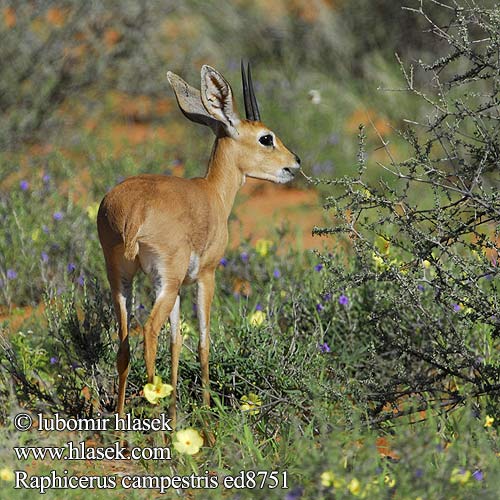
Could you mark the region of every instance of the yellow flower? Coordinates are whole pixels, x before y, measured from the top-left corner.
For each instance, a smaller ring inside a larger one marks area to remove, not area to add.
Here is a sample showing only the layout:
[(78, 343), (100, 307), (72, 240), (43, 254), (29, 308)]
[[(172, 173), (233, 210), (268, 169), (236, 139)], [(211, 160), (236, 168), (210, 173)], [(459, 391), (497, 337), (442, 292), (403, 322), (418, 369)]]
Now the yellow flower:
[(255, 248), (257, 252), (260, 256), (265, 257), (268, 253), (269, 250), (273, 243), (271, 240), (258, 239), (255, 245)]
[(454, 468), (452, 471), (450, 478), (450, 483), (457, 483), (462, 485), (467, 483), (471, 476), (471, 472), (468, 470), (466, 470), (458, 468)]
[(488, 414), (485, 419), (484, 427), (489, 428), (487, 427), (491, 427), (495, 420), (496, 419), (490, 416)]
[(337, 489), (341, 489), (344, 484), (344, 482), (342, 478), (336, 477), (334, 473), (331, 471), (326, 471), (321, 474), (320, 478), (321, 480), (321, 484), (325, 487), (332, 487), (332, 486)]
[(473, 309), (469, 307), (464, 307), (466, 306), (462, 303), (459, 304), (461, 310), (462, 310), (464, 314), (469, 314), (473, 312)]
[(390, 246), (390, 242), (383, 237), (382, 236), (378, 236), (375, 241), (375, 245), (379, 251), (381, 253), (385, 255), (389, 255)]
[[(475, 250), (473, 250), (471, 254), (477, 258), (477, 260), (482, 261), (483, 259), (483, 257)], [(486, 249), (485, 247), (481, 247), (481, 252), (482, 250), (483, 255), (486, 255)]]
[(89, 218), (93, 221), (95, 221), (96, 220), (99, 207), (99, 203), (96, 202), (88, 206), (86, 209), (87, 214)]
[(180, 453), (191, 455), (198, 453), (200, 449), (203, 445), (203, 439), (197, 430), (190, 428), (178, 431), (175, 436), (175, 440), (173, 443), (174, 448)]
[(248, 412), (248, 414), (253, 415), (258, 414), (261, 408), (259, 408), (262, 404), (260, 397), (254, 393), (249, 393), (248, 396), (245, 395), (240, 398), (240, 403), (241, 403), (240, 407), (241, 411)]
[(180, 329), (184, 339), (185, 340), (191, 336), (194, 332), (194, 330), (192, 326), (187, 322), (183, 321), (181, 321)]
[(361, 485), (359, 481), (355, 478), (354, 478), (348, 483), (347, 488), (352, 495), (357, 496), (360, 494), (361, 490)]
[(249, 320), (251, 325), (254, 326), (261, 326), (264, 321), (266, 317), (266, 315), (263, 311), (257, 310), (250, 316)]
[(3, 468), (1, 469), (0, 470), (0, 479), (4, 481), (10, 482), (14, 480), (14, 474), (12, 470), (8, 468)]
[(374, 262), (376, 270), (383, 270), (387, 267), (382, 257), (381, 257), (374, 252), (372, 254), (372, 258)]
[(333, 484), (335, 477), (332, 471), (326, 471), (321, 474), (320, 478), (321, 480), (321, 484), (325, 487), (331, 487)]
[(423, 260), (422, 264), (425, 269), (429, 269), (431, 266), (431, 264), (429, 260)]
[(39, 239), (40, 233), (40, 228), (35, 228), (37, 229), (34, 229), (31, 235), (31, 239), (35, 242)]
[(384, 483), (389, 487), (391, 488), (395, 486), (396, 482), (395, 478), (390, 477), (392, 476), (386, 475), (385, 475), (384, 479)]
[(399, 272), (402, 274), (407, 274), (408, 272), (408, 268), (405, 263), (399, 263), (396, 261), (395, 261), (399, 267)]
[(144, 396), (149, 402), (153, 404), (157, 404), (160, 398), (163, 398), (170, 395), (174, 388), (169, 384), (163, 384), (159, 376), (155, 376), (153, 382), (154, 383), (149, 383), (144, 386)]

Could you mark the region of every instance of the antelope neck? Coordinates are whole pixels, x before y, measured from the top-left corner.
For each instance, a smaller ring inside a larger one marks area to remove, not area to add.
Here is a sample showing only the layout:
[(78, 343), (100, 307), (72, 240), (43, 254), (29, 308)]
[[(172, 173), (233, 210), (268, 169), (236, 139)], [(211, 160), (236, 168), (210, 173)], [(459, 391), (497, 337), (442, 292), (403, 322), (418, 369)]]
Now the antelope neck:
[(224, 210), (226, 217), (229, 217), (237, 192), (244, 182), (244, 177), (237, 165), (237, 156), (234, 150), (231, 138), (223, 137), (225, 138), (217, 138), (213, 148), (205, 178), (211, 188), (219, 200)]

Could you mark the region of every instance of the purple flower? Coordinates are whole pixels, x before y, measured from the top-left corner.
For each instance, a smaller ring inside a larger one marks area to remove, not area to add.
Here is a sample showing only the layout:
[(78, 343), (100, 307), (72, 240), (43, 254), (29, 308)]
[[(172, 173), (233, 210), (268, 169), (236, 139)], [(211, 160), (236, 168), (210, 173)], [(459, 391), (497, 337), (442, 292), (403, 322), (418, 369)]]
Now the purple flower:
[(71, 365), (71, 367), (75, 370), (80, 367), (79, 363), (75, 362), (72, 362)]
[(77, 278), (77, 282), (80, 286), (84, 286), (85, 280), (85, 279), (83, 275), (81, 275)]
[(248, 263), (249, 258), (249, 254), (246, 252), (242, 252), (240, 255), (241, 260), (246, 263), (247, 261)]
[(331, 145), (337, 145), (339, 142), (340, 138), (338, 133), (332, 133), (328, 138), (327, 142)]
[(138, 311), (139, 310), (144, 310), (145, 308), (145, 306), (141, 303), (136, 307)]
[(53, 219), (57, 221), (60, 221), (63, 217), (63, 213), (58, 211), (53, 214)]
[(302, 497), (303, 492), (303, 488), (301, 486), (297, 486), (291, 490), (285, 495), (284, 500), (300, 500)]
[(418, 478), (419, 478), (423, 477), (424, 473), (423, 469), (419, 468), (418, 467), (415, 471), (415, 477)]
[(317, 264), (314, 268), (315, 271), (320, 272), (323, 268), (323, 264), (319, 263), (320, 264)]
[(279, 269), (275, 268), (273, 272), (273, 277), (277, 279), (281, 277), (281, 273)]
[(41, 254), (41, 258), (42, 262), (47, 263), (49, 259), (48, 254), (46, 252), (42, 251)]
[(27, 191), (29, 188), (29, 184), (26, 180), (22, 180), (20, 183), (20, 187), (22, 191)]
[(67, 267), (67, 271), (68, 273), (72, 273), (76, 268), (75, 264), (70, 262), (71, 263), (68, 263)]
[(324, 306), (320, 303), (319, 302), (316, 306), (316, 310), (319, 312), (323, 311), (324, 310)]
[(417, 287), (417, 289), (421, 292), (423, 292), (425, 289), (426, 288), (422, 285), (420, 283)]
[(482, 366), (484, 364), (485, 358), (480, 356), (477, 356), (474, 360), (473, 365), (474, 363), (474, 367), (478, 368)]
[(50, 358), (50, 364), (53, 365), (58, 363), (58, 358), (54, 356)]
[(455, 312), (459, 312), (461, 310), (461, 306), (458, 304), (453, 304), (453, 308)]
[(319, 163), (314, 164), (312, 167), (312, 173), (316, 176), (323, 174), (331, 173), (333, 170), (333, 162), (329, 160), (327, 160), (327, 161)]
[(320, 351), (324, 353), (328, 353), (332, 351), (331, 350), (329, 346), (325, 341), (323, 344), (319, 344), (318, 348), (319, 348)]
[(343, 306), (347, 306), (349, 304), (349, 300), (347, 296), (343, 294), (339, 297), (338, 303)]
[(227, 259), (223, 257), (223, 258), (220, 259), (219, 264), (224, 267), (226, 267), (228, 263)]
[(43, 175), (42, 179), (45, 184), (48, 184), (50, 182), (51, 178), (50, 174), (44, 174), (44, 177)]
[(478, 469), (472, 475), (473, 478), (477, 481), (483, 481), (484, 477), (484, 475), (482, 471)]
[(6, 275), (7, 279), (12, 280), (16, 279), (17, 277), (17, 273), (16, 271), (12, 269), (8, 269)]
[(49, 232), (49, 228), (46, 225), (42, 225), (42, 231), (46, 234), (50, 233)]
[(259, 303), (257, 303), (255, 307), (255, 310), (258, 311), (262, 311), (263, 309), (262, 305)]
[(322, 297), (324, 301), (330, 301), (332, 299), (332, 295), (331, 293), (327, 293), (322, 296)]

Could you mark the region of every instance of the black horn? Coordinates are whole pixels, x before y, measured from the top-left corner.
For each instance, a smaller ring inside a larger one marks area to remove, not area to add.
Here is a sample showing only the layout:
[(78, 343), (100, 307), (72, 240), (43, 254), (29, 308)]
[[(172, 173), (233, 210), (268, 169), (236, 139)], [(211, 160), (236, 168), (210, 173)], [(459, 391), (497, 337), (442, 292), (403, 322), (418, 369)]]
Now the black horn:
[(241, 70), (243, 90), (243, 94), (244, 102), (246, 117), (249, 120), (253, 121), (254, 119), (251, 102), (248, 89), (248, 85), (244, 67), (243, 61), (241, 61)]
[(254, 91), (253, 86), (251, 74), (250, 63), (248, 63), (247, 69), (248, 79), (248, 83), (252, 107), (255, 121), (260, 121), (260, 115), (257, 102)]
[(247, 119), (253, 121), (260, 121), (260, 113), (258, 107), (257, 101), (255, 96), (251, 74), (250, 63), (248, 63), (247, 68), (247, 75), (245, 72), (243, 61), (241, 63), (242, 82), (243, 84), (243, 91), (245, 110)]

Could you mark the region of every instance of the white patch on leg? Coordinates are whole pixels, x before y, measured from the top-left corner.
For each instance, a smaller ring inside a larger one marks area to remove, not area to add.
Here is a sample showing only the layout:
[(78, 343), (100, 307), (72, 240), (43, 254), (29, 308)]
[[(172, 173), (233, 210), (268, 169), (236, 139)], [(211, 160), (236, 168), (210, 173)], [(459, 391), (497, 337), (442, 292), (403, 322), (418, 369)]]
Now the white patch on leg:
[(177, 336), (180, 330), (180, 297), (181, 296), (177, 295), (176, 300), (173, 307), (169, 317), (170, 321), (171, 335), (171, 341), (175, 343), (177, 338)]
[(190, 280), (195, 280), (197, 277), (199, 270), (200, 262), (200, 258), (196, 253), (192, 252), (191, 251), (190, 258), (190, 259), (186, 276)]
[(127, 321), (126, 321), (128, 324), (128, 318), (129, 316), (127, 308), (127, 298), (125, 294), (121, 291), (120, 292), (118, 298), (118, 300), (120, 308), (120, 316), (125, 312), (126, 317)]
[(199, 321), (200, 335), (200, 346), (204, 347), (207, 343), (208, 337), (207, 324), (207, 320), (205, 312), (205, 303), (204, 298), (205, 296), (203, 283), (200, 280), (198, 283), (198, 297), (197, 312)]

